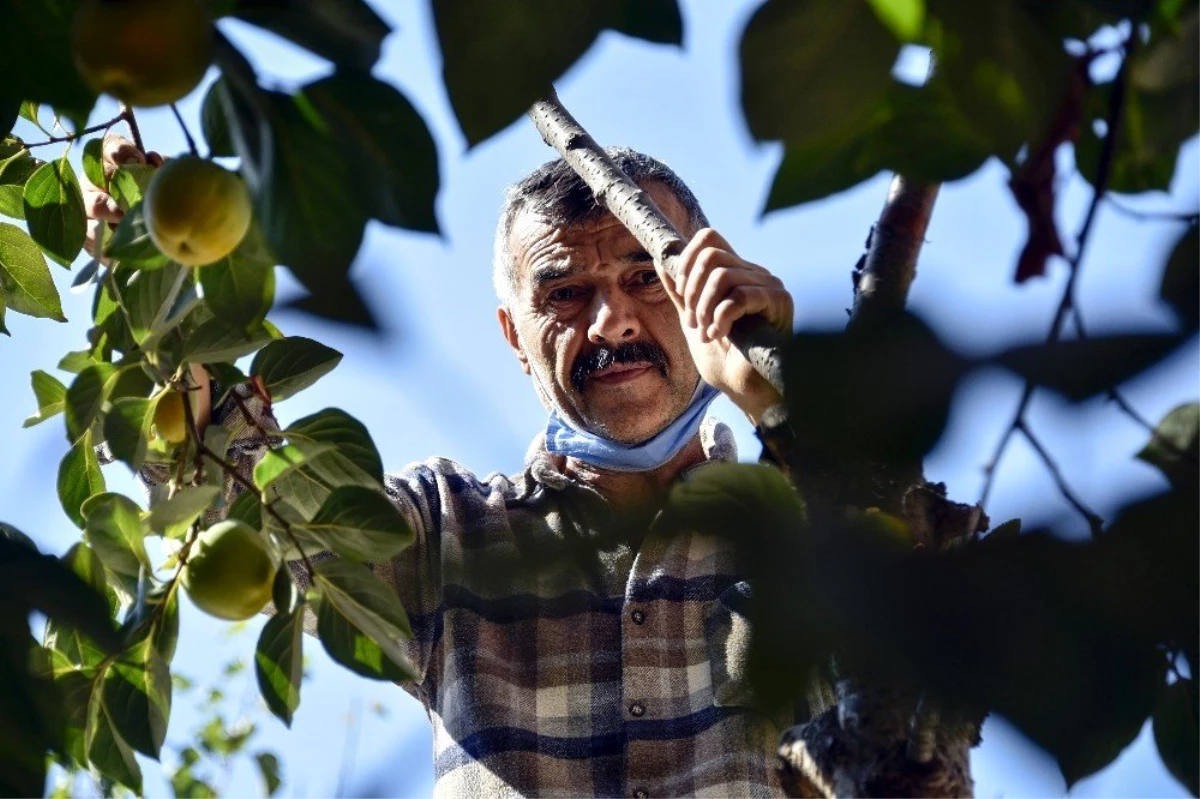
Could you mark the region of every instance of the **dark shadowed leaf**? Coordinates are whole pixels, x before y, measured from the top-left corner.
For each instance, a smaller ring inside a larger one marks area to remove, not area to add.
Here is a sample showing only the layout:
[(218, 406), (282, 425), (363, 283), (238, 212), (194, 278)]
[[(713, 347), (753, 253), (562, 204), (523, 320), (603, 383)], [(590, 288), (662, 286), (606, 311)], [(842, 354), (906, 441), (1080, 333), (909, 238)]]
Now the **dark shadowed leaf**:
[(95, 451), (95, 445), (90, 430), (80, 437), (64, 457), (60, 464), (57, 481), (57, 492), (65, 513), (80, 528), (84, 528), (84, 518), (80, 509), (84, 502), (92, 496), (104, 492), (105, 483)]
[(1001, 353), (994, 358), (996, 363), (1013, 371), (1030, 382), (1056, 391), (1073, 401), (1079, 401), (1119, 385), (1162, 360), (1182, 342), (1178, 335), (1134, 333), (1092, 337), (1088, 339), (1063, 341), (1018, 347)]
[[(408, 679), (415, 675), (415, 670), (408, 659), (402, 642), (412, 636), (411, 627), (394, 589), (378, 578), (367, 566), (335, 558), (321, 561), (316, 564), (315, 582), (321, 593), (318, 615), (318, 634), (330, 656), (357, 673), (377, 679)], [(376, 660), (376, 652), (381, 653), (383, 658)]]
[(172, 686), (168, 669), (152, 640), (147, 638), (133, 645), (110, 664), (105, 674), (102, 685), (103, 703), (117, 732), (134, 749), (157, 759), (163, 742), (170, 711)]
[(1184, 489), (1196, 486), (1200, 459), (1200, 404), (1188, 403), (1175, 408), (1160, 421), (1148, 443), (1138, 454), (1138, 458), (1160, 469), (1172, 483)]
[(261, 376), (273, 401), (283, 400), (310, 386), (337, 366), (343, 357), (341, 353), (314, 340), (302, 337), (294, 336), (273, 341), (257, 353), (251, 365), (250, 375)]
[(273, 303), (275, 292), (274, 263), (249, 258), (239, 249), (217, 262), (206, 265), (198, 270), (199, 281), (204, 293), (204, 300), (213, 311), (230, 322), (251, 328), (261, 323)]
[(273, 797), (281, 785), (279, 760), (275, 754), (268, 752), (260, 752), (255, 754), (255, 761), (264, 782), (267, 797)]
[(303, 612), (295, 613), (280, 611), (266, 622), (259, 637), (255, 657), (256, 675), (261, 695), (272, 713), (290, 727), (293, 715), (300, 702), (300, 684), (303, 671), (302, 643), (303, 639)]
[(368, 72), (379, 58), (382, 42), (392, 29), (362, 0), (237, 0), (232, 11), (233, 15), (285, 38), (329, 60), (339, 66)]
[(23, 427), (30, 427), (40, 423), (62, 412), (65, 406), (66, 387), (61, 381), (44, 371), (36, 370), (31, 373), (32, 386), (39, 410), (25, 420)]
[(86, 232), (86, 221), (80, 185), (72, 167), (65, 157), (41, 165), (30, 177), (23, 191), (24, 214), (31, 236), (52, 260), (69, 267), (82, 248)]
[(101, 495), (88, 504), (85, 527), (85, 538), (108, 569), (119, 574), (136, 577), (142, 567), (151, 568), (144, 546), (140, 510), (134, 502), (121, 494), (107, 493)]
[(340, 409), (329, 408), (298, 420), (286, 429), (285, 435), (290, 442), (303, 449), (308, 444), (329, 444), (334, 446), (340, 454), (376, 482), (382, 483), (382, 461), (370, 435), (362, 423)]
[(121, 735), (112, 714), (103, 702), (104, 690), (93, 690), (88, 707), (87, 726), (84, 743), (88, 761), (105, 777), (127, 787), (136, 794), (142, 794), (142, 774), (133, 750)]
[(907, 314), (857, 327), (845, 333), (799, 333), (790, 344), (784, 366), (789, 410), (797, 435), (798, 445), (842, 460), (873, 459), (900, 461), (922, 456), (937, 442), (946, 423), (952, 391), (968, 365), (946, 348), (921, 320)]
[(273, 339), (270, 332), (262, 326), (249, 331), (220, 317), (216, 317), (203, 323), (188, 335), (183, 344), (183, 355), (190, 362), (200, 364), (215, 362), (232, 361), (257, 350)]
[(103, 159), (103, 139), (98, 137), (87, 140), (84, 145), (81, 160), (84, 175), (93, 185), (99, 188), (104, 188), (107, 182), (104, 172)]
[(389, 500), (375, 490), (359, 486), (342, 486), (333, 490), (311, 521), (293, 526), (295, 530), (312, 537), (337, 554), (351, 559), (369, 563), (388, 561), (412, 542), (413, 533), (406, 520)]
[(1200, 790), (1200, 735), (1197, 728), (1196, 683), (1195, 679), (1179, 679), (1164, 690), (1153, 717), (1153, 732), (1159, 753), (1171, 774), (1177, 779), (1195, 796)]
[(230, 506), (227, 517), (245, 522), (255, 529), (262, 529), (262, 509), (261, 502), (256, 493), (248, 491), (244, 491), (234, 500)]
[(222, 108), (217, 85), (223, 78), (219, 78), (208, 88), (202, 101), (200, 117), (202, 134), (208, 145), (210, 157), (234, 157), (235, 153), (228, 123)]
[(0, 223), (0, 292), (4, 297), (8, 308), (19, 313), (41, 318), (48, 318), (65, 322), (58, 293), (43, 255), (35, 242), (24, 230), (7, 223)]
[(1172, 307), (1185, 331), (1194, 331), (1200, 324), (1200, 238), (1198, 225), (1193, 224), (1177, 243), (1165, 268), (1160, 288), (1160, 297)]
[(326, 281), (320, 291), (294, 299), (286, 303), (284, 307), (303, 311), (333, 321), (345, 323), (372, 331), (379, 328), (373, 312), (364, 299), (357, 285), (352, 280)]
[(365, 74), (338, 72), (332, 76), (303, 87), (302, 93), (333, 128), (334, 137), (350, 159), (355, 175), (366, 195), (366, 209), (371, 216), (387, 224), (425, 232), (438, 232), (435, 204), (438, 187), (438, 157), (435, 142), (420, 115), (397, 89)]
[(482, 4), (461, 0), (437, 0), (432, 7), (443, 60), (443, 75), (452, 107), (469, 145), (478, 144), (522, 116), (534, 101), (546, 95), (552, 83), (586, 52), (603, 29), (608, 28), (659, 43), (681, 44), (683, 27), (675, 0), (598, 0), (582, 4), (564, 4), (550, 0), (517, 0), (500, 4)]
[(74, 63), (70, 38), (71, 20), (79, 0), (7, 0), (4, 5), (5, 24), (0, 29), (0, 74), (6, 75), (6, 82), (14, 82), (18, 96), (31, 101), (53, 105), (56, 111), (71, 119), (77, 129), (82, 129), (95, 101), (95, 95), (83, 82)]
[(880, 102), (892, 81), (890, 72), (899, 48), (897, 40), (880, 22), (866, 1), (830, 4), (812, 0), (770, 0), (756, 11), (745, 31), (740, 46), (742, 107), (751, 133), (758, 139), (781, 139), (798, 146), (810, 146), (856, 132)]
[(82, 370), (69, 387), (65, 396), (65, 412), (68, 440), (74, 442), (88, 429), (99, 414), (104, 403), (120, 375), (120, 368), (111, 363), (98, 363), (86, 367)]

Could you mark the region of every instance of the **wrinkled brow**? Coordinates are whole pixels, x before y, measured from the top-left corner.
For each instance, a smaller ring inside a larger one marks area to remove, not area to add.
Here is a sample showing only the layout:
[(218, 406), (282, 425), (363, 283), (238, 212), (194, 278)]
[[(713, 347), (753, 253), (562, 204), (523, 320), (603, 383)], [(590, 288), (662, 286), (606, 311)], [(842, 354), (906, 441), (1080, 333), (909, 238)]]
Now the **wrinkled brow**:
[(531, 277), (531, 284), (536, 289), (548, 283), (570, 276), (575, 270), (568, 266), (556, 265), (546, 265), (535, 270)]

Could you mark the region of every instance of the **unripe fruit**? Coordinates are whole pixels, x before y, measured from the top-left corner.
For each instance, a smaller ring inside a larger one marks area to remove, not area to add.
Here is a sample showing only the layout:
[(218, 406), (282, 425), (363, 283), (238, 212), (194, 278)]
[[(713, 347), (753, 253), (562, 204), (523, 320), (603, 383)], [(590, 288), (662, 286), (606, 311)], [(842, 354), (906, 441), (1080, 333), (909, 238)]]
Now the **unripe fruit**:
[(277, 567), (275, 559), (258, 531), (242, 521), (224, 520), (201, 532), (191, 547), (187, 561), (181, 573), (181, 581), (193, 603), (202, 610), (219, 618), (238, 621), (248, 619), (260, 611), (271, 597)]
[(126, 103), (136, 106), (157, 106), (175, 102), (190, 93), (203, 78), (212, 59), (214, 40), (212, 21), (207, 4), (198, 0), (84, 0), (77, 11), (73, 23), (72, 40), (76, 66), (85, 82), (96, 92), (109, 94)]
[(156, 405), (154, 415), (154, 424), (159, 436), (169, 443), (175, 445), (182, 443), (187, 437), (186, 421), (183, 403), (183, 396), (177, 391), (169, 390), (161, 396)]
[(144, 198), (144, 218), (154, 244), (168, 257), (183, 265), (198, 266), (215, 262), (231, 253), (246, 235), (253, 217), (249, 193), (240, 177), (216, 164), (191, 155), (166, 161), (152, 178)]

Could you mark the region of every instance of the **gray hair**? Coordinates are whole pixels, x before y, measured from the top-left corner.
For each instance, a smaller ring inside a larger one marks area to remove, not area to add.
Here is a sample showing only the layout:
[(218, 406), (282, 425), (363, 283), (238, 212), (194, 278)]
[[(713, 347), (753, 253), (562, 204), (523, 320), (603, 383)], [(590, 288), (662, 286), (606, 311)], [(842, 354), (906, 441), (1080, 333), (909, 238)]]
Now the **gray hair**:
[[(531, 211), (552, 224), (568, 227), (597, 221), (609, 212), (598, 204), (591, 190), (565, 161), (560, 158), (544, 164), (522, 180), (507, 188), (494, 242), (493, 280), (496, 293), (502, 302), (508, 302), (515, 288), (515, 266), (509, 247), (509, 239), (514, 221), (522, 211)], [(673, 194), (688, 213), (692, 228), (697, 229), (708, 226), (708, 221), (695, 196), (678, 175), (661, 161), (627, 147), (609, 147), (605, 151), (618, 167), (633, 181), (643, 187), (651, 183), (659, 183)]]

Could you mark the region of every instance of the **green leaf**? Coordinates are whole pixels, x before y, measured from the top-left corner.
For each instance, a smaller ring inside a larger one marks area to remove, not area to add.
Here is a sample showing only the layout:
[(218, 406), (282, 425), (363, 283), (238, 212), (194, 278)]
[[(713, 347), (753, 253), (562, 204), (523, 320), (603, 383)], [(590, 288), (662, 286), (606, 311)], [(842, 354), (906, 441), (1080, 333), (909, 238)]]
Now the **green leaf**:
[[(46, 647), (57, 651), (68, 662), (85, 670), (94, 670), (106, 656), (105, 650), (79, 629), (63, 620), (52, 618), (47, 621), (43, 640)], [(97, 598), (105, 598), (109, 591), (102, 562), (92, 549), (77, 541), (62, 558), (62, 563), (94, 591)], [(105, 604), (101, 612), (107, 619), (109, 606)]]
[(28, 179), (44, 162), (36, 158), (27, 150), (18, 148), (12, 155), (4, 156), (4, 150), (0, 150), (0, 214), (14, 218), (23, 220), (25, 216), (23, 196), (24, 187)]
[(1153, 716), (1153, 733), (1160, 756), (1170, 772), (1177, 779), (1195, 796), (1200, 790), (1200, 735), (1197, 727), (1196, 704), (1196, 679), (1180, 678), (1163, 691)]
[(74, 442), (87, 430), (98, 417), (105, 402), (121, 374), (121, 369), (112, 363), (96, 363), (84, 368), (75, 379), (67, 390), (65, 398), (65, 411), (68, 440)]
[(266, 793), (267, 797), (273, 797), (278, 790), (282, 783), (279, 774), (280, 768), (277, 756), (269, 752), (260, 752), (255, 754), (255, 760), (265, 784)]
[(88, 181), (98, 188), (104, 189), (108, 182), (104, 174), (103, 155), (103, 138), (93, 138), (84, 143), (81, 160), (84, 174)]
[(165, 736), (171, 701), (171, 682), (168, 668), (150, 639), (144, 639), (131, 647), (110, 664), (104, 676), (102, 684), (103, 703), (117, 732), (133, 749), (155, 758), (159, 755)]
[(40, 318), (48, 318), (65, 322), (60, 300), (45, 260), (33, 239), (21, 229), (8, 223), (0, 223), (0, 292), (4, 295), (8, 307), (17, 312)]
[(61, 381), (44, 371), (36, 370), (31, 373), (31, 383), (38, 405), (37, 413), (27, 418), (22, 427), (30, 427), (38, 424), (54, 416), (63, 411), (65, 405), (66, 387)]
[(185, 488), (169, 499), (152, 505), (147, 520), (147, 528), (160, 536), (180, 538), (191, 524), (214, 505), (221, 493), (221, 488), (216, 485), (203, 485)]
[(71, 448), (61, 462), (57, 482), (57, 491), (63, 508), (68, 517), (80, 528), (84, 528), (84, 518), (80, 509), (84, 502), (91, 497), (105, 491), (105, 482), (99, 465), (90, 431), (84, 433)]
[(1159, 423), (1147, 445), (1137, 454), (1137, 458), (1160, 469), (1172, 483), (1182, 488), (1195, 487), (1200, 457), (1200, 404), (1192, 402), (1178, 406), (1168, 413)]
[(191, 270), (176, 263), (169, 263), (164, 268), (149, 272), (143, 271), (135, 273), (121, 292), (128, 315), (129, 328), (135, 342), (145, 348), (151, 347), (160, 337), (180, 324), (187, 315), (200, 301), (193, 284)]
[(131, 208), (123, 217), (115, 230), (106, 250), (106, 256), (142, 270), (160, 269), (170, 263), (169, 259), (161, 253), (151, 239), (144, 217), (142, 205), (139, 203)]
[(260, 489), (264, 489), (281, 475), (304, 464), (310, 459), (333, 449), (333, 445), (310, 445), (304, 449), (291, 445), (271, 449), (255, 466), (253, 477), (255, 485)]
[(106, 493), (89, 503), (85, 523), (85, 538), (108, 569), (118, 574), (137, 577), (142, 566), (149, 569), (150, 565), (144, 546), (140, 510), (134, 502), (121, 494)]
[(122, 398), (114, 401), (104, 420), (104, 436), (113, 457), (124, 462), (134, 471), (138, 471), (145, 460), (153, 418), (153, 409), (155, 404), (152, 400), (140, 398)]
[(157, 171), (157, 167), (149, 164), (127, 164), (118, 167), (109, 183), (110, 193), (121, 209), (127, 211), (141, 202), (152, 178)]
[(707, 532), (734, 535), (747, 524), (762, 523), (787, 529), (797, 536), (806, 528), (806, 512), (797, 491), (778, 469), (767, 465), (742, 463), (713, 463), (697, 470), (672, 488), (660, 522), (671, 529), (681, 525)]
[(261, 323), (273, 303), (275, 292), (274, 263), (254, 260), (242, 254), (240, 248), (222, 260), (201, 267), (198, 271), (199, 282), (203, 290), (205, 302), (224, 319), (231, 323), (253, 328)]
[(371, 216), (387, 224), (425, 232), (438, 232), (435, 204), (438, 187), (438, 155), (434, 140), (421, 117), (404, 96), (393, 87), (365, 74), (340, 71), (331, 76), (303, 87), (302, 92), (333, 129), (334, 136), (349, 156), (354, 174), (366, 196), (366, 209)]
[(546, 95), (550, 85), (588, 50), (602, 30), (609, 28), (654, 42), (682, 44), (682, 23), (675, 0), (597, 0), (581, 4), (566, 4), (545, 0), (517, 0), (501, 4), (483, 4), (462, 0), (437, 0), (432, 6), (443, 63), (443, 76), (452, 107), (470, 146), (478, 144), (525, 114), (532, 102)]
[(69, 268), (72, 262), (82, 249), (86, 234), (86, 218), (80, 185), (72, 167), (65, 157), (41, 165), (26, 182), (23, 194), (24, 212), (30, 235), (51, 259)]
[(280, 611), (266, 622), (259, 637), (255, 657), (256, 676), (260, 692), (269, 710), (289, 727), (294, 713), (300, 702), (300, 686), (303, 670), (302, 644), (303, 638), (303, 612), (295, 613)]
[(341, 353), (314, 340), (302, 337), (287, 337), (272, 342), (257, 353), (251, 365), (250, 373), (262, 378), (273, 401), (281, 401), (310, 386), (337, 366), (343, 357)]
[(294, 530), (313, 537), (338, 555), (363, 562), (381, 562), (389, 560), (413, 542), (414, 534), (407, 521), (389, 500), (375, 490), (359, 486), (342, 486), (333, 490), (311, 521), (293, 526)]
[(69, 352), (61, 358), (57, 366), (58, 369), (73, 374), (79, 374), (87, 367), (98, 363), (89, 350), (82, 350)]
[(881, 22), (891, 30), (898, 40), (905, 42), (915, 41), (920, 35), (924, 27), (925, 4), (923, 0), (866, 0)]
[(1159, 294), (1162, 300), (1170, 305), (1175, 312), (1184, 330), (1193, 332), (1200, 324), (1200, 237), (1197, 225), (1193, 224), (1177, 243), (1165, 268), (1161, 283)]
[(332, 62), (337, 66), (368, 72), (379, 59), (382, 41), (392, 30), (363, 0), (342, 0), (333, 3), (322, 0), (238, 0), (232, 13), (238, 18), (277, 34)]
[(176, 650), (179, 634), (179, 605), (177, 584), (171, 583), (149, 592), (147, 599), (150, 612), (154, 612), (156, 606), (161, 605), (162, 609), (151, 626), (150, 641), (168, 668)]
[(315, 563), (315, 582), (321, 593), (318, 614), (318, 634), (330, 657), (357, 673), (376, 679), (411, 679), (417, 672), (408, 659), (401, 641), (412, 636), (407, 617), (394, 590), (381, 580), (366, 566), (335, 558)]
[(872, 113), (892, 82), (890, 72), (900, 46), (865, 2), (824, 3), (819, 0), (769, 0), (755, 12), (742, 38), (740, 48), (742, 106), (750, 131), (756, 139), (784, 139), (791, 145), (806, 146), (855, 132)]
[(382, 464), (379, 454), (365, 426), (341, 409), (328, 408), (296, 421), (283, 434), (292, 443), (302, 448), (309, 444), (333, 444), (337, 449), (338, 453), (377, 483), (382, 484), (383, 475)]
[(142, 774), (133, 751), (121, 735), (112, 714), (103, 701), (104, 690), (94, 690), (89, 701), (84, 747), (89, 762), (104, 776), (127, 787), (139, 796), (142, 792)]
[(218, 78), (207, 90), (203, 99), (200, 112), (202, 133), (209, 148), (209, 157), (234, 157), (235, 153), (229, 126), (222, 107), (218, 92), (217, 85), (224, 78)]
[(245, 522), (255, 529), (262, 529), (263, 525), (261, 501), (256, 493), (244, 490), (230, 505), (227, 518), (239, 520)]
[(191, 363), (203, 364), (215, 362), (231, 362), (260, 348), (272, 340), (270, 333), (263, 326), (248, 332), (240, 327), (233, 326), (223, 318), (217, 317), (203, 323), (186, 337), (183, 346), (183, 357)]

